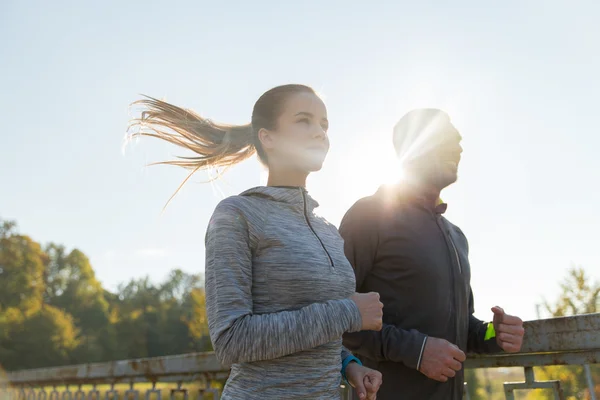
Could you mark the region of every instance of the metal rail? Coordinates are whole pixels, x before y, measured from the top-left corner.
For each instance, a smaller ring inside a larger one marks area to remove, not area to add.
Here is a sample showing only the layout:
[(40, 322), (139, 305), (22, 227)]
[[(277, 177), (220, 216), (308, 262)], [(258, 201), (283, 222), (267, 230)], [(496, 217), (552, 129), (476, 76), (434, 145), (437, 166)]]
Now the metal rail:
[[(102, 363), (27, 370), (10, 372), (4, 377), (0, 377), (0, 400), (84, 400), (101, 399), (102, 393), (105, 400), (118, 399), (139, 399), (141, 393), (135, 386), (145, 381), (152, 386), (146, 389), (145, 400), (161, 399), (164, 393), (172, 399), (179, 398), (187, 400), (190, 394), (196, 399), (196, 390), (193, 394), (187, 387), (194, 383), (200, 398), (218, 398), (219, 390), (213, 386), (213, 382), (223, 382), (230, 372), (220, 364), (213, 353), (193, 353), (183, 355)], [(583, 365), (600, 363), (600, 313), (569, 317), (525, 322), (526, 334), (522, 352), (517, 354), (483, 355), (471, 355), (465, 363), (466, 368), (524, 367), (525, 382), (509, 383), (504, 384), (506, 399), (514, 399), (514, 390), (545, 388), (553, 390), (556, 399), (563, 399), (560, 381), (535, 381), (533, 366), (568, 365)], [(172, 383), (168, 389), (159, 388), (161, 383)], [(102, 392), (97, 388), (101, 385), (108, 385), (109, 389)], [(593, 383), (589, 374), (588, 381), (593, 396)], [(119, 389), (118, 385), (128, 385), (128, 389)], [(343, 396), (347, 397), (346, 390), (342, 389)]]

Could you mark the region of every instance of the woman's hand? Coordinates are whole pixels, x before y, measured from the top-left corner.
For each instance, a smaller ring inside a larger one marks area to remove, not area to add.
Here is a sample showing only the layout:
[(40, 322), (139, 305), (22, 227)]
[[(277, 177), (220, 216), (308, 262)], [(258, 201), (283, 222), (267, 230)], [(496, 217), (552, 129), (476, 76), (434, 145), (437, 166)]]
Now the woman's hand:
[(382, 383), (382, 374), (378, 371), (362, 366), (352, 361), (346, 368), (345, 373), (349, 383), (355, 390), (361, 400), (375, 400), (377, 396), (377, 393)]

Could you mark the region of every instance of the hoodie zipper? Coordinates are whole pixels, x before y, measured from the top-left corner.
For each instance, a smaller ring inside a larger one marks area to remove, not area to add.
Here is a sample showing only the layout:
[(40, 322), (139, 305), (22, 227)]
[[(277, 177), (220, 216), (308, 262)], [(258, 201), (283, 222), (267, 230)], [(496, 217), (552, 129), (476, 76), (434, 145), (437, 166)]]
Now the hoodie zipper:
[[(439, 224), (443, 224), (441, 216), (436, 217), (436, 222), (444, 237), (447, 237), (447, 242), (449, 242), (454, 252), (458, 266), (459, 270), (459, 274), (462, 275), (462, 267), (457, 249), (455, 244), (451, 236), (450, 231), (445, 227), (443, 227)], [(456, 280), (454, 276), (454, 271), (452, 268), (451, 273), (452, 285), (454, 294), (453, 297), (453, 311), (457, 317), (458, 313), (456, 296)], [(459, 338), (461, 337), (459, 327), (459, 325), (455, 320), (454, 325), (456, 343), (459, 344)], [(456, 390), (457, 380), (452, 381), (453, 392), (457, 391)], [(451, 253), (450, 256), (451, 259)]]
[(440, 216), (435, 216), (434, 214), (434, 218), (438, 227), (446, 240), (447, 244), (449, 242), (451, 246), (455, 256), (455, 258), (457, 262), (459, 270), (459, 273), (462, 274), (462, 264), (461, 264), (459, 255), (455, 244), (451, 236), (450, 232), (447, 228), (440, 225), (441, 224), (443, 224)]
[(334, 264), (333, 260), (331, 256), (320, 237), (318, 236), (311, 223), (309, 219), (307, 204), (306, 193), (304, 189), (300, 188), (303, 198), (303, 213), (307, 224), (309, 228), (319, 242), (321, 246), (328, 258), (330, 262), (331, 267), (335, 267)]
[(457, 249), (452, 238), (451, 239), (450, 233), (448, 233), (448, 237), (449, 241), (450, 242), (455, 254), (459, 269), (459, 273), (462, 274), (462, 268), (459, 256), (457, 250)]

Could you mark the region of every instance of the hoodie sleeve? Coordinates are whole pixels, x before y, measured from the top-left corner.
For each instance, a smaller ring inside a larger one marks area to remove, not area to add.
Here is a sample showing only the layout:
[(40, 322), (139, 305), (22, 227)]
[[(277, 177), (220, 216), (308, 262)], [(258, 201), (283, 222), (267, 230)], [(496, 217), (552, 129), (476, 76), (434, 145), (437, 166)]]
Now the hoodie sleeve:
[(488, 354), (499, 353), (503, 351), (501, 347), (497, 343), (495, 335), (489, 338), (486, 338), (486, 334), (488, 330), (488, 325), (491, 323), (486, 323), (480, 320), (473, 315), (474, 311), (474, 297), (471, 289), (470, 288), (469, 309), (469, 323), (468, 332), (467, 351), (477, 353), (486, 353)]
[(352, 354), (346, 347), (342, 347), (341, 356), (341, 361), (343, 362), (347, 357), (352, 356)]
[[(346, 333), (343, 337), (343, 344), (357, 355), (365, 357), (375, 361), (385, 361), (400, 362), (410, 368), (419, 369), (427, 337), (426, 335), (416, 330), (404, 330), (389, 324), (384, 323), (381, 331), (364, 331), (353, 333)], [(362, 292), (362, 285), (369, 274), (375, 261), (378, 243), (381, 205), (371, 204), (365, 199), (360, 201), (347, 212), (340, 226), (340, 233), (344, 240), (344, 248), (346, 256), (354, 268), (356, 277), (357, 291)]]
[(316, 347), (340, 338), (345, 331), (359, 331), (362, 323), (358, 306), (350, 299), (328, 301), (323, 303), (315, 303), (297, 310), (263, 314), (253, 314), (252, 282), (253, 284), (252, 249), (254, 237), (249, 229), (249, 224), (261, 221), (249, 221), (236, 202), (240, 199), (233, 197), (224, 200), (218, 205), (210, 221), (206, 236), (206, 296), (208, 321), (211, 340), (218, 359), (225, 365), (273, 359)]

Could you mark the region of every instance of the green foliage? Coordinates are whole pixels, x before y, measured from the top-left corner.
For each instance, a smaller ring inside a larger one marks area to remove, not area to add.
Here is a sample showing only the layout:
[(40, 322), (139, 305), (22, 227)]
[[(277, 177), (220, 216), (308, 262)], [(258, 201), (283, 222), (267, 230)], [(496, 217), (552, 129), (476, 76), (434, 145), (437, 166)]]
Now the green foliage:
[(567, 276), (561, 284), (562, 292), (555, 304), (553, 305), (545, 301), (545, 309), (554, 317), (559, 317), (592, 313), (597, 313), (600, 309), (600, 284), (587, 275), (584, 269), (574, 267), (568, 270)]
[(0, 358), (5, 366), (24, 366), (33, 365), (40, 367), (69, 364), (71, 360), (70, 355), (78, 346), (78, 331), (71, 316), (63, 311), (48, 305), (44, 305), (32, 315), (26, 316), (17, 309), (13, 309), (12, 316), (2, 328), (6, 329), (6, 333), (0, 342)]
[(484, 391), (482, 391), (481, 384), (478, 373), (477, 369), (466, 369), (465, 372), (465, 382), (467, 382), (467, 390), (469, 394), (469, 400), (485, 400)]
[[(568, 270), (567, 276), (561, 284), (562, 293), (554, 304), (545, 301), (545, 307), (548, 313), (554, 317), (559, 317), (600, 312), (600, 283), (588, 276), (583, 268), (574, 267)], [(589, 397), (589, 391), (583, 366), (553, 366), (536, 369), (536, 378), (540, 380), (560, 380), (566, 399), (584, 399)], [(538, 391), (530, 393), (530, 399), (553, 399), (552, 394), (547, 391)], [(600, 365), (591, 365), (592, 378), (596, 384), (600, 384)], [(600, 386), (596, 386), (597, 395), (600, 395)]]
[(45, 301), (69, 313), (73, 318), (81, 332), (79, 337), (80, 345), (72, 354), (73, 362), (80, 363), (89, 360), (102, 361), (107, 359), (107, 354), (111, 353), (115, 346), (111, 345), (115, 338), (115, 333), (109, 322), (109, 305), (104, 296), (104, 291), (100, 283), (96, 280), (94, 272), (87, 257), (80, 251), (76, 249), (67, 254), (64, 247), (55, 244), (51, 244), (46, 247), (48, 258), (46, 273), (46, 282)]
[(0, 364), (8, 370), (146, 357), (210, 350), (202, 280), (199, 275), (187, 274), (180, 270), (174, 270), (165, 282), (155, 285), (146, 278), (135, 280), (120, 286), (115, 293), (105, 290), (97, 279), (88, 258), (80, 250), (67, 251), (63, 246), (51, 243), (44, 248), (26, 236), (18, 234), (14, 222), (0, 220)]
[(28, 237), (14, 233), (15, 223), (0, 223), (0, 312), (9, 308), (16, 308), (27, 314), (32, 314), (39, 310), (43, 302), (44, 282), (44, 270), (47, 257), (39, 245)]

